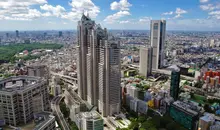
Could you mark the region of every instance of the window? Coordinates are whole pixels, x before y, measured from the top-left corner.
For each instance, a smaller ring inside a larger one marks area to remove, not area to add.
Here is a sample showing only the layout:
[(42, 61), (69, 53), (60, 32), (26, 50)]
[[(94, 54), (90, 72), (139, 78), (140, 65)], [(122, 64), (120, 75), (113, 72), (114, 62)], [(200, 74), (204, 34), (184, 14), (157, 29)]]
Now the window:
[(154, 26), (154, 30), (158, 30), (158, 23), (155, 23)]

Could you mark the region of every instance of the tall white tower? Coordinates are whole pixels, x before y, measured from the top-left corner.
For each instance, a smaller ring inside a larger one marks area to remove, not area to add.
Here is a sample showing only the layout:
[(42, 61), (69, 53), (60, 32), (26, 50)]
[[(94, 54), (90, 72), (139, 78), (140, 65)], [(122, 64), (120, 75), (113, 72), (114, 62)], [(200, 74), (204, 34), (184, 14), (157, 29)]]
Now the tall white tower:
[(164, 55), (164, 45), (165, 41), (166, 25), (166, 21), (164, 20), (151, 20), (151, 34), (150, 32), (151, 45), (153, 49), (152, 67), (154, 69), (158, 69), (163, 67)]

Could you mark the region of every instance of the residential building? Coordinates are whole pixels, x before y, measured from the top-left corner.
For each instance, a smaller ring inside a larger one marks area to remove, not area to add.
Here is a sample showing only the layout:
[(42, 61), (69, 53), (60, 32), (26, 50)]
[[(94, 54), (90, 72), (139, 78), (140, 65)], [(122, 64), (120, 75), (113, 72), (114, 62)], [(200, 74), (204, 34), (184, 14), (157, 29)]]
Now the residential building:
[(140, 67), (139, 71), (140, 75), (146, 76), (146, 77), (150, 75), (152, 71), (152, 52), (153, 52), (151, 47), (144, 47), (140, 48)]
[(102, 42), (101, 42), (103, 46), (100, 47), (100, 54), (99, 73), (99, 103), (98, 107), (103, 116), (107, 116), (119, 113), (120, 112), (121, 98), (121, 67), (120, 62), (121, 64), (120, 57), (120, 44), (113, 41), (110, 41), (102, 40)]
[(49, 73), (48, 67), (46, 65), (35, 64), (27, 66), (27, 72), (28, 74), (26, 75), (30, 76), (43, 77), (46, 79), (48, 79)]
[(200, 117), (199, 122), (199, 130), (210, 130), (210, 126), (212, 126), (214, 124), (215, 120), (215, 118), (211, 115), (206, 115), (202, 117)]
[(6, 124), (14, 126), (16, 126), (20, 124), (25, 124), (32, 120), (34, 116), (34, 113), (36, 113), (49, 110), (49, 98), (48, 87), (47, 89), (48, 84), (46, 80), (42, 78), (38, 77), (20, 76), (16, 76), (18, 77), (11, 77), (0, 81), (0, 106), (2, 106), (1, 110), (4, 113), (1, 118), (5, 120)]
[(103, 122), (104, 124), (104, 122), (101, 116), (96, 111), (92, 111), (90, 112), (83, 112), (76, 115), (76, 119), (75, 122), (79, 130), (103, 130), (104, 128)]
[(151, 46), (153, 49), (152, 66), (153, 69), (159, 69), (163, 67), (164, 55), (164, 47), (165, 41), (166, 25), (166, 21), (164, 20), (152, 20), (151, 23), (151, 28), (150, 26), (151, 30), (150, 35)]

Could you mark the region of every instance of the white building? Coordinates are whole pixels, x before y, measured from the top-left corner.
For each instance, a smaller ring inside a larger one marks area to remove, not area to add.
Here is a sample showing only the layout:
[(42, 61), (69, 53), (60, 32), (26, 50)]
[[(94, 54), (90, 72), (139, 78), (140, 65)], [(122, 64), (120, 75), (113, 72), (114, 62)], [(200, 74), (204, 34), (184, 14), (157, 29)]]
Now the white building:
[(140, 75), (146, 76), (146, 77), (150, 75), (152, 71), (152, 52), (153, 52), (151, 47), (144, 47), (140, 48), (140, 67), (139, 71)]
[(164, 52), (165, 35), (166, 31), (166, 21), (164, 20), (152, 20), (151, 23), (151, 32), (150, 36), (151, 42), (151, 46), (153, 49), (152, 67), (154, 69), (158, 69), (163, 67), (164, 55), (165, 55)]

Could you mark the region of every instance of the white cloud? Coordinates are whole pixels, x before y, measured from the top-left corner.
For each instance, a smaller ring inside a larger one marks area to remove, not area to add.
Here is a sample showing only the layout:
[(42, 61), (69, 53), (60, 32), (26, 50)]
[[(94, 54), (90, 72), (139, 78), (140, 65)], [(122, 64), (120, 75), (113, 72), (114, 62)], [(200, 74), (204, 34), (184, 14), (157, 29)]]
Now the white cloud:
[(115, 2), (111, 3), (110, 8), (111, 6), (111, 10), (129, 10), (129, 6), (130, 7), (133, 5), (131, 4), (126, 0), (120, 0), (119, 2), (113, 1)]
[(172, 15), (173, 13), (173, 11), (169, 11), (171, 12), (166, 12), (161, 15)]
[(206, 3), (210, 0), (200, 0), (201, 3)]
[(187, 11), (180, 8), (176, 8), (176, 9), (175, 13), (178, 14), (183, 14), (187, 13)]
[(213, 11), (208, 14), (210, 15), (220, 15), (220, 11)]
[(73, 0), (68, 4), (72, 7), (71, 12), (69, 12), (62, 16), (62, 18), (70, 19), (71, 20), (75, 20), (80, 18), (83, 12), (87, 12), (88, 13), (90, 17), (95, 18), (100, 12), (100, 8), (94, 4), (91, 0)]
[(35, 5), (40, 5), (45, 4), (48, 2), (45, 0), (4, 0), (0, 1), (0, 19), (11, 20), (30, 20), (38, 18), (42, 16), (41, 12), (35, 9), (31, 9), (31, 7)]
[(50, 16), (49, 13), (50, 13), (57, 17), (62, 16), (65, 11), (66, 11), (65, 8), (59, 5), (55, 6), (50, 5), (46, 4), (42, 6), (40, 6), (41, 11), (42, 10), (47, 11), (49, 12), (45, 12), (48, 14), (44, 16)]
[(150, 17), (142, 17), (144, 18), (140, 18), (139, 21), (139, 22), (143, 23), (141, 22), (149, 22), (153, 19)]
[(48, 24), (56, 24), (56, 23), (52, 21), (48, 21)]
[(180, 14), (178, 14), (174, 16), (174, 20), (175, 19), (182, 17)]
[(126, 11), (120, 11), (112, 15), (107, 16), (104, 20), (105, 22), (109, 23), (113, 23), (120, 19), (121, 18), (125, 16), (127, 16), (131, 15), (130, 12)]
[[(52, 5), (47, 4), (47, 0), (0, 0), (0, 19), (15, 20), (30, 20), (41, 17), (47, 17), (54, 16), (65, 19), (74, 20), (79, 20), (83, 12), (88, 12), (91, 17), (94, 18), (97, 16), (100, 11), (99, 7), (94, 4), (91, 0), (73, 0), (69, 2), (70, 7), (71, 5), (71, 10), (69, 11), (65, 11), (67, 10), (63, 7), (59, 5), (54, 6)], [(37, 6), (37, 4), (40, 8), (40, 10), (34, 9), (33, 10), (33, 6)], [(42, 12), (39, 11), (41, 10)]]
[(220, 3), (215, 4), (217, 5), (210, 4), (204, 5), (200, 5), (200, 8), (205, 11), (211, 11), (216, 9), (220, 9)]
[(131, 22), (127, 20), (125, 21), (121, 21), (118, 23), (122, 24), (126, 24)]
[(215, 11), (209, 12), (210, 18), (212, 18), (220, 20), (220, 9), (219, 11)]
[(180, 8), (176, 8), (175, 14), (176, 14), (174, 17), (174, 19), (182, 17), (181, 15), (184, 14), (189, 13), (187, 11)]

